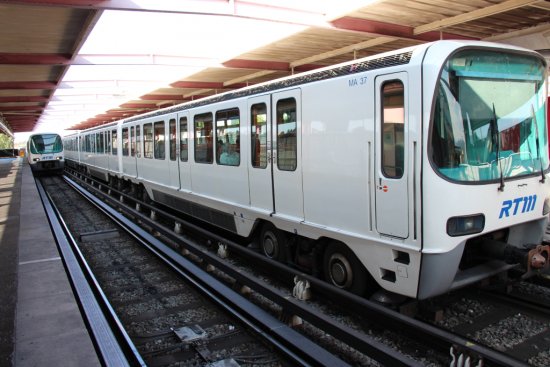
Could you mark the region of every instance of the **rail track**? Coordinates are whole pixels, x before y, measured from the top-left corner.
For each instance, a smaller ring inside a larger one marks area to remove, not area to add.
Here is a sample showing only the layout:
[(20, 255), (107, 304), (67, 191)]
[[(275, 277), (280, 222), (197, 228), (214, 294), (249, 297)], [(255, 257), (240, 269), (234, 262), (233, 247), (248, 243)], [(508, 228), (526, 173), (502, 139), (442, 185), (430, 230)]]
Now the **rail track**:
[(98, 286), (106, 301), (103, 307), (114, 310), (116, 323), (130, 339), (133, 350), (138, 352), (137, 362), (130, 363), (151, 366), (178, 364), (191, 366), (251, 365), (280, 366), (333, 364), (346, 365), (343, 361), (327, 352), (244, 299), (231, 301), (231, 295), (224, 295), (214, 288), (225, 288), (203, 270), (180, 259), (178, 267), (169, 260), (169, 256), (145, 241), (146, 234), (130, 234), (110, 217), (99, 211), (59, 178), (43, 178), (43, 185), (63, 218), (82, 256), (83, 265), (91, 270), (89, 275)]
[[(113, 213), (124, 212), (128, 222), (139, 222), (146, 232), (152, 233), (174, 251), (180, 259), (190, 259), (202, 270), (206, 270), (224, 284), (246, 295), (247, 299), (266, 309), (271, 316), (284, 322), (302, 335), (310, 338), (323, 350), (351, 365), (424, 365), (435, 366), (476, 364), (510, 366), (525, 366), (534, 363), (523, 355), (515, 355), (508, 350), (490, 345), (482, 339), (476, 339), (469, 333), (462, 333), (446, 326), (441, 320), (432, 323), (404, 315), (337, 289), (315, 278), (260, 256), (253, 246), (245, 246), (199, 225), (166, 210), (135, 199), (128, 193), (121, 192), (100, 182), (94, 181), (80, 173), (73, 172), (72, 180), (78, 181), (97, 196), (96, 201), (108, 203)], [(135, 313), (140, 301), (123, 302)], [(422, 310), (438, 307), (431, 303), (414, 305)], [(296, 289), (304, 287), (309, 284), (307, 292), (297, 294)], [(256, 266), (243, 265), (241, 259), (250, 264), (251, 259)], [(450, 310), (440, 306), (446, 315), (451, 315)], [(260, 279), (269, 278), (270, 286)], [(147, 344), (147, 332), (141, 341)], [(309, 291), (315, 296), (308, 300)], [(121, 262), (128, 254), (122, 253)], [(299, 279), (293, 290), (294, 279)], [(113, 243), (107, 243), (107, 250)], [(173, 338), (173, 333), (166, 337)], [(107, 254), (104, 259), (111, 258)]]
[(483, 284), (478, 287), (471, 287), (440, 297), (424, 304), (424, 308), (430, 310), (424, 314), (432, 315), (431, 319), (434, 324), (452, 332), (505, 353), (532, 366), (550, 366), (550, 288), (545, 275), (528, 280), (518, 280), (500, 279), (488, 284)]

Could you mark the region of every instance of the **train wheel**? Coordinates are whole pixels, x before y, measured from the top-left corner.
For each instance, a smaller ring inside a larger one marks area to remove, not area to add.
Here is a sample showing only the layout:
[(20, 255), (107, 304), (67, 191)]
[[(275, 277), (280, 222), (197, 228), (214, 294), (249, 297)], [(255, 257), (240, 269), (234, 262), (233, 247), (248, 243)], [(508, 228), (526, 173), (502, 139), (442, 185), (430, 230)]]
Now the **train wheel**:
[(269, 258), (274, 260), (283, 261), (285, 260), (285, 255), (286, 237), (284, 233), (280, 230), (276, 228), (273, 224), (269, 223), (265, 223), (262, 228), (260, 236), (260, 243), (263, 254)]
[(351, 250), (343, 244), (338, 242), (331, 242), (327, 247), (324, 256), (324, 272), (326, 281), (335, 286), (349, 291), (358, 295), (364, 295), (367, 288), (368, 278), (368, 274), (366, 270)]

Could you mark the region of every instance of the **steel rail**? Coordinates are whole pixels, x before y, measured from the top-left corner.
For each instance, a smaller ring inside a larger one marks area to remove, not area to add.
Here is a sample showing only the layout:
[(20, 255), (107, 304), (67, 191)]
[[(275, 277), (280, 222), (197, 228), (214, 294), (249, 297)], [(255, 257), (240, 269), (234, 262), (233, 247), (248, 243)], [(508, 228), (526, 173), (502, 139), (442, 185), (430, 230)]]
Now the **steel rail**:
[(35, 180), (41, 201), (46, 212), (49, 223), (69, 278), (71, 286), (87, 327), (92, 336), (92, 340), (102, 364), (109, 367), (136, 366), (146, 366), (136, 349), (121, 325), (85, 261), (58, 210), (39, 180)]
[(67, 182), (94, 205), (117, 223), (132, 236), (169, 265), (175, 271), (246, 325), (297, 364), (305, 366), (348, 366), (348, 364), (297, 332), (225, 285), (202, 269), (165, 244), (105, 203), (65, 176)]
[[(278, 290), (243, 273), (221, 258), (207, 251), (201, 246), (184, 237), (177, 234), (133, 209), (123, 206), (130, 216), (140, 217), (140, 221), (170, 239), (181, 244), (185, 244), (186, 249), (192, 253), (231, 277), (240, 285), (247, 286), (282, 307), (286, 314), (298, 316), (315, 326), (368, 356), (386, 365), (399, 366), (419, 366), (419, 363), (365, 334), (339, 323), (333, 319), (314, 309), (302, 301), (289, 297)], [(183, 223), (186, 228), (190, 228), (195, 232), (229, 245), (242, 255), (247, 254), (263, 265), (266, 260), (272, 266), (286, 273), (290, 268), (261, 256), (254, 252), (193, 224), (189, 223), (142, 202), (138, 201), (142, 207), (146, 207), (156, 211), (161, 215)], [(120, 205), (119, 201), (93, 186), (86, 183), (88, 187), (115, 205)], [(129, 199), (136, 200), (116, 190), (110, 189), (118, 195), (124, 195)], [(304, 274), (291, 270), (300, 276), (307, 276)], [(177, 254), (177, 258), (181, 258), (181, 254)]]

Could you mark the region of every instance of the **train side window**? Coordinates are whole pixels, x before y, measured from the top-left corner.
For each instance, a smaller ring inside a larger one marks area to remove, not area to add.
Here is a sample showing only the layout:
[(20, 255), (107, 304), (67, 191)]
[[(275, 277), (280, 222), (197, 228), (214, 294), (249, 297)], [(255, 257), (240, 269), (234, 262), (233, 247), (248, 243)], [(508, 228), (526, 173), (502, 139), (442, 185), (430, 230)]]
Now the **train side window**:
[(254, 104), (251, 108), (251, 150), (252, 166), (256, 168), (267, 168), (267, 107), (265, 103), (260, 103), (258, 104)]
[(213, 120), (212, 113), (205, 113), (194, 116), (194, 120), (195, 142), (194, 146), (195, 162), (200, 163), (213, 163), (213, 131)]
[(150, 124), (145, 124), (143, 127), (143, 132), (144, 138), (143, 136), (144, 144), (144, 157), (152, 159), (153, 157), (153, 128), (152, 123), (148, 123)]
[(240, 113), (238, 108), (226, 110), (216, 112), (216, 162), (221, 165), (236, 166), (240, 166)]
[(97, 154), (101, 154), (103, 149), (101, 140), (102, 136), (102, 133), (97, 133), (96, 135), (95, 133), (96, 145), (96, 152)]
[(111, 132), (112, 142), (112, 153), (113, 155), (117, 155), (118, 151), (118, 147), (117, 132), (116, 130), (112, 130)]
[(185, 117), (181, 117), (179, 122), (180, 126), (180, 159), (183, 163), (188, 161), (188, 125), (187, 118)]
[(127, 127), (126, 127), (122, 129), (122, 150), (123, 156), (128, 156), (129, 154), (129, 132)]
[(294, 98), (288, 98), (277, 101), (276, 117), (277, 125), (277, 165), (280, 170), (285, 171), (292, 171), (296, 170), (297, 164), (297, 137), (296, 106), (296, 102)]
[(141, 144), (141, 134), (140, 127), (138, 124), (136, 127), (136, 157), (139, 158), (141, 157), (141, 149), (142, 151)]
[(135, 128), (133, 125), (130, 129), (130, 156), (134, 157), (135, 155), (136, 139), (135, 132)]
[(110, 130), (106, 131), (105, 130), (105, 134), (106, 148), (106, 152), (107, 154), (111, 154), (111, 141)]
[(165, 160), (165, 126), (164, 121), (154, 122), (154, 159)]
[(381, 130), (382, 136), (381, 144), (382, 154), (382, 171), (385, 176), (389, 178), (400, 179), (404, 173), (404, 127), (405, 121), (404, 98), (404, 87), (402, 81), (390, 81), (383, 84), (382, 89), (382, 126)]
[(98, 135), (99, 139), (98, 148), (98, 153), (104, 154), (105, 153), (105, 149), (104, 134), (105, 133), (101, 132)]
[(176, 158), (176, 146), (177, 148), (176, 141), (176, 120), (174, 119), (170, 119), (169, 124), (169, 136), (170, 156), (170, 160), (175, 162)]

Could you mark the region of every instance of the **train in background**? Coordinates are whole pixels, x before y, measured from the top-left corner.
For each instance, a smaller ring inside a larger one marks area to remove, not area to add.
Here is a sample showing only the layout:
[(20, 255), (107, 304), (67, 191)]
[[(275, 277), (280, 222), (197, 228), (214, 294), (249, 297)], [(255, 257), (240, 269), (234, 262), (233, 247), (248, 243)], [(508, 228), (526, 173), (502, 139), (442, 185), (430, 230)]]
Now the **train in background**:
[(265, 255), (325, 278), (332, 285), (363, 295), (393, 293), (423, 300), (521, 265), (528, 270), (548, 268), (548, 246), (541, 244), (550, 209), (550, 181), (546, 176), (549, 166), (547, 122), (547, 66), (543, 57), (532, 51), (506, 45), (464, 41), (438, 41), (292, 76), (133, 117), (66, 137), (67, 164), (143, 198), (172, 208), (249, 239), (256, 239)]
[(63, 171), (65, 162), (64, 155), (63, 141), (60, 135), (56, 133), (35, 133), (28, 138), (26, 146), (26, 152), (27, 160), (33, 173), (62, 173)]

